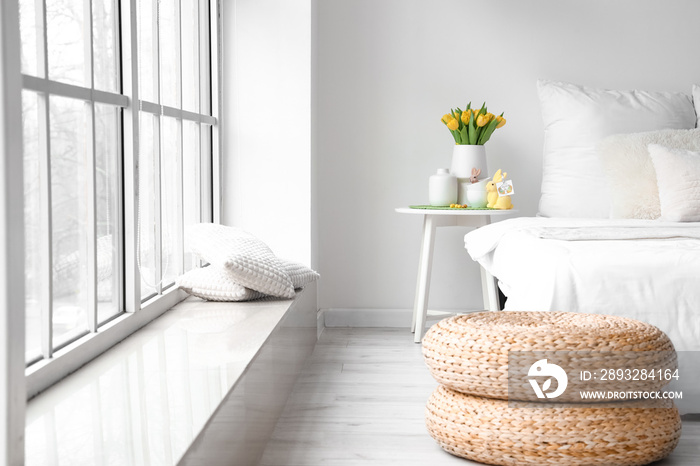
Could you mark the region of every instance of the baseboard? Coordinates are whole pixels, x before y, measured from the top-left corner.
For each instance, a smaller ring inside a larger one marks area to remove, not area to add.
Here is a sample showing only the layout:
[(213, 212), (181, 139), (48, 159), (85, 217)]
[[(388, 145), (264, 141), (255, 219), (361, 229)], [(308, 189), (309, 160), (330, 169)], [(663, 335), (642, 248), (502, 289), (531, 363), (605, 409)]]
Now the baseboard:
[[(410, 328), (412, 321), (412, 309), (380, 309), (358, 308), (333, 308), (331, 309), (322, 309), (319, 313), (319, 318), (322, 319), (324, 327), (328, 328), (337, 327), (378, 327), (401, 328)], [(429, 315), (426, 323), (426, 327), (450, 315), (460, 312), (465, 312), (462, 310), (441, 310), (429, 312), (439, 312), (441, 315)]]

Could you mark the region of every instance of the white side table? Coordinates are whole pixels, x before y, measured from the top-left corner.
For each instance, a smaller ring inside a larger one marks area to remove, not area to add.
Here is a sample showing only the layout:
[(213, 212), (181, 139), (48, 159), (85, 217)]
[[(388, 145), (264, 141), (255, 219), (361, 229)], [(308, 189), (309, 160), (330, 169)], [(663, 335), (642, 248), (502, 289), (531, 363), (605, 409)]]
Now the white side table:
[[(477, 228), (491, 223), (491, 217), (504, 217), (518, 212), (514, 210), (478, 210), (456, 209), (444, 210), (422, 209), (414, 209), (406, 207), (394, 209), (399, 213), (423, 216), (423, 233), (419, 261), (418, 274), (411, 332), (414, 332), (414, 342), (419, 343), (423, 335), (427, 312), (435, 233), (436, 227), (451, 226), (464, 226)], [(494, 277), (480, 266), (481, 272), (482, 292), (485, 309), (494, 311), (499, 310), (498, 294)]]

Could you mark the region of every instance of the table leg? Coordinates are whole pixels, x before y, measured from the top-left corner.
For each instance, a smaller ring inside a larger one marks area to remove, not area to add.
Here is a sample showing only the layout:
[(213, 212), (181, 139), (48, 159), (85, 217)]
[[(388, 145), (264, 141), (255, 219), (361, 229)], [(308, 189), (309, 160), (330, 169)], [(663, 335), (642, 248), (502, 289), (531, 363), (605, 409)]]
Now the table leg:
[(423, 333), (427, 314), (427, 310), (429, 295), (430, 280), (432, 264), (432, 260), (436, 227), (434, 219), (429, 215), (425, 215), (424, 220), (419, 266), (413, 317), (412, 330), (414, 333), (414, 342), (420, 343)]
[(498, 294), (496, 281), (494, 277), (480, 265), (482, 286), (482, 292), (485, 310), (496, 311), (500, 310), (499, 298)]

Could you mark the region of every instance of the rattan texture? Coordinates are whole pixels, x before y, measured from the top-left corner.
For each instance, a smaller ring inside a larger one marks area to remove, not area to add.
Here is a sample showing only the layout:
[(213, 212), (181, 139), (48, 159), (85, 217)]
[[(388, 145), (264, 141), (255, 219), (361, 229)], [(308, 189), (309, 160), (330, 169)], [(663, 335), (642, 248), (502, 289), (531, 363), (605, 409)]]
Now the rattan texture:
[(546, 408), (526, 402), (511, 402), (468, 395), (440, 386), (430, 396), (426, 409), (426, 425), (431, 436), (448, 452), (457, 456), (493, 465), (584, 465), (627, 466), (648, 464), (669, 455), (678, 443), (681, 433), (681, 420), (677, 409), (671, 400), (659, 400), (656, 407), (650, 407), (648, 402), (640, 406), (640, 402), (601, 403), (593, 405), (569, 404), (553, 404)]
[[(424, 336), (422, 349), (426, 364), (435, 379), (441, 384), (464, 393), (500, 399), (508, 399), (508, 374), (509, 352), (537, 352), (542, 357), (554, 353), (568, 352), (564, 363), (559, 363), (565, 371), (576, 371), (585, 366), (603, 368), (637, 367), (661, 369), (675, 369), (677, 365), (676, 353), (670, 339), (656, 327), (633, 319), (604, 315), (563, 312), (530, 312), (504, 311), (500, 312), (483, 312), (451, 317), (436, 323)], [(660, 389), (668, 381), (627, 381), (616, 385), (616, 390), (650, 390)], [(566, 392), (556, 402), (578, 401), (578, 391), (591, 388), (584, 383), (571, 378)], [(524, 396), (521, 400), (537, 399), (530, 388), (516, 391)], [(512, 381), (528, 387), (527, 379)], [(532, 354), (523, 353), (530, 359)]]

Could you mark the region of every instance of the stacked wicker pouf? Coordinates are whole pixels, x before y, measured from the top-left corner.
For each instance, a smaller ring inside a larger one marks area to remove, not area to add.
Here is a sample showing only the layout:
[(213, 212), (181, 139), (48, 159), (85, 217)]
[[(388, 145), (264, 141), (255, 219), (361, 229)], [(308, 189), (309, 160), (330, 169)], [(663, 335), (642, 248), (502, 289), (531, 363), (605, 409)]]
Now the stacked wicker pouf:
[[(644, 367), (674, 367), (676, 362), (672, 344), (666, 335), (654, 326), (631, 319), (612, 316), (557, 312), (483, 312), (449, 318), (434, 325), (423, 338), (423, 355), (433, 376), (441, 384), (430, 397), (426, 410), (426, 422), (429, 433), (445, 450), (455, 455), (488, 464), (503, 465), (644, 465), (665, 457), (675, 448), (680, 438), (681, 420), (672, 400), (660, 400), (653, 406), (641, 401), (620, 401), (600, 403), (575, 403), (565, 395), (544, 406), (534, 407), (535, 401), (508, 401), (508, 373), (509, 351), (538, 352), (566, 351), (591, 357), (601, 354), (610, 359), (610, 354), (639, 358)], [(615, 367), (616, 361), (609, 360), (602, 367)], [(577, 367), (577, 361), (571, 360), (571, 367)], [(575, 386), (567, 392), (578, 393)]]

